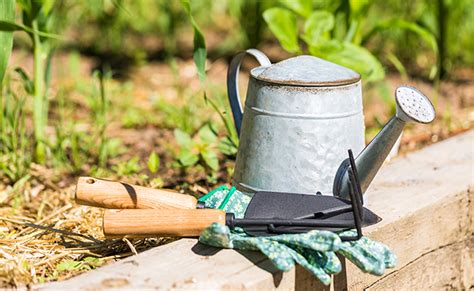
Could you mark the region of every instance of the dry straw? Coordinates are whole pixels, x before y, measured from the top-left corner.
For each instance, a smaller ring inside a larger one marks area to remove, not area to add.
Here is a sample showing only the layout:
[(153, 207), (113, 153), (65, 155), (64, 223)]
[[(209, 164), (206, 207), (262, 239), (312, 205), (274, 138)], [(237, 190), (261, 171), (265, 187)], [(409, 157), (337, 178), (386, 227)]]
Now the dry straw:
[(167, 242), (168, 238), (138, 240), (104, 240), (101, 228), (101, 210), (94, 208), (75, 205), (73, 201), (73, 185), (60, 190), (50, 179), (45, 171), (38, 171), (38, 176), (33, 169), (31, 176), (11, 187), (4, 188), (0, 182), (0, 288), (28, 286), (54, 280), (62, 280), (102, 265), (113, 260), (131, 255), (157, 245)]

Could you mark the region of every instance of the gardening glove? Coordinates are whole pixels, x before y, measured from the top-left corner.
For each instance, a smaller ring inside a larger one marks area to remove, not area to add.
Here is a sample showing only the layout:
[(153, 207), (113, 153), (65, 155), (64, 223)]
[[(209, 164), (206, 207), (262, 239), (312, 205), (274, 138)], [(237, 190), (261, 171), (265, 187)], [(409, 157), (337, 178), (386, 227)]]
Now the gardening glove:
[[(356, 231), (348, 231), (337, 234), (333, 232), (315, 230), (302, 234), (285, 234), (267, 237), (251, 237), (244, 233), (242, 229), (237, 228), (232, 231), (226, 226), (214, 223), (200, 234), (199, 242), (217, 247), (232, 248), (247, 250), (257, 250), (266, 255), (279, 270), (288, 271), (297, 263), (312, 273), (324, 284), (330, 284), (330, 274), (338, 273), (341, 269), (341, 264), (335, 252), (339, 253), (351, 261), (363, 271), (376, 275), (382, 275), (386, 268), (393, 268), (396, 263), (396, 256), (384, 245), (365, 237), (356, 241), (342, 242), (338, 236), (355, 236)], [(233, 213), (239, 218), (243, 217), (247, 206), (251, 199), (250, 196), (238, 191), (233, 187), (229, 189), (223, 185), (199, 199), (209, 208), (217, 208)]]
[[(303, 234), (289, 234), (267, 237), (251, 237), (244, 233), (242, 229), (237, 228), (232, 231), (225, 225), (215, 223), (203, 231), (199, 239), (200, 242), (211, 246), (244, 250), (249, 250), (260, 251), (270, 259), (277, 269), (284, 271), (288, 271), (292, 269), (296, 263), (307, 269), (322, 282), (325, 284), (330, 284), (330, 274), (334, 274), (340, 272), (341, 268), (341, 264), (334, 251), (337, 250), (341, 240), (335, 233), (327, 231), (313, 231)], [(233, 186), (230, 190), (225, 185), (210, 192), (199, 200), (205, 203), (206, 208), (216, 208), (231, 212), (238, 218), (243, 218), (246, 209), (251, 199), (250, 195), (248, 195), (236, 190)]]
[[(396, 256), (386, 245), (363, 236), (362, 238), (356, 241), (352, 241), (342, 242), (342, 243), (338, 252), (353, 263), (363, 271), (371, 274), (380, 276), (383, 275), (386, 268), (395, 268), (397, 259)], [(339, 235), (355, 236), (357, 232), (352, 230), (350, 231), (343, 232)]]
[(275, 267), (279, 270), (286, 272), (292, 269), (296, 262), (309, 271), (327, 286), (331, 281), (330, 275), (341, 271), (341, 263), (333, 251), (338, 249), (341, 242), (339, 237), (334, 233), (327, 231), (319, 231), (315, 230), (302, 234), (285, 234), (269, 237), (251, 237), (240, 231), (233, 232), (226, 226), (218, 223), (214, 223), (201, 233), (199, 240), (202, 243), (216, 247), (244, 250), (259, 251), (269, 258)]

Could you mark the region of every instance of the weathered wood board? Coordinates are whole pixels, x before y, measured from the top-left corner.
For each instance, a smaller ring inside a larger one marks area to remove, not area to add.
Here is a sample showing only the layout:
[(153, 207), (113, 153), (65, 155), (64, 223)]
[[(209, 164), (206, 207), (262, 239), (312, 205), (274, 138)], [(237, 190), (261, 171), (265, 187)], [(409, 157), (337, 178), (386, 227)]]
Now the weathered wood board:
[(385, 219), (380, 224), (365, 229), (365, 234), (390, 246), (398, 256), (398, 266), (381, 277), (364, 274), (348, 261), (344, 272), (336, 277), (332, 286), (325, 288), (300, 267), (284, 274), (276, 270), (264, 256), (255, 252), (239, 252), (231, 250), (220, 250), (199, 244), (193, 239), (185, 239), (153, 249), (68, 280), (34, 287), (38, 289), (102, 289), (107, 287), (165, 289), (211, 289), (262, 290), (269, 289), (286, 290), (331, 289), (368, 290), (393, 289), (437, 289), (444, 288), (467, 289), (474, 284), (473, 266), (474, 160), (474, 130), (394, 160), (383, 168), (374, 181), (367, 194), (369, 207)]

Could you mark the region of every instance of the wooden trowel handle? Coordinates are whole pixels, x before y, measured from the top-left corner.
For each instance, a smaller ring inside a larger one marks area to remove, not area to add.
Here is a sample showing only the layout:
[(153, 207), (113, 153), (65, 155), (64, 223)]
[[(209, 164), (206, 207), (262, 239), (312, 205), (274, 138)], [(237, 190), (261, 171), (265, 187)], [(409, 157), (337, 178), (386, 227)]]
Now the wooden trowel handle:
[(197, 205), (197, 200), (195, 197), (170, 191), (155, 189), (139, 186), (118, 182), (110, 181), (89, 177), (80, 177), (77, 183), (75, 194), (75, 199), (78, 204), (105, 208), (120, 209), (126, 208), (131, 209), (195, 209)]
[(155, 236), (197, 237), (206, 227), (215, 222), (225, 224), (225, 211), (214, 209), (190, 209), (162, 210), (158, 211), (153, 209), (126, 209), (122, 210), (112, 209), (107, 209), (104, 211), (103, 224), (103, 229), (104, 235), (108, 238), (126, 237), (137, 238)]

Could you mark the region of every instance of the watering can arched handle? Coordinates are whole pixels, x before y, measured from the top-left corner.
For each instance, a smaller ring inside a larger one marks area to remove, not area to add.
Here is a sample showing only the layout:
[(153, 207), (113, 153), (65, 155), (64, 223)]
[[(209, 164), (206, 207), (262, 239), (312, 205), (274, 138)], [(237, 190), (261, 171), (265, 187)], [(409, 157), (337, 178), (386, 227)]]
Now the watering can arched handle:
[(228, 96), (231, 107), (235, 125), (237, 133), (240, 137), (240, 132), (243, 114), (243, 112), (239, 94), (238, 85), (238, 75), (241, 63), (244, 57), (248, 54), (254, 57), (258, 61), (261, 66), (266, 66), (271, 65), (271, 63), (267, 56), (262, 52), (256, 49), (249, 49), (236, 55), (232, 60), (229, 67), (227, 74), (227, 86)]

